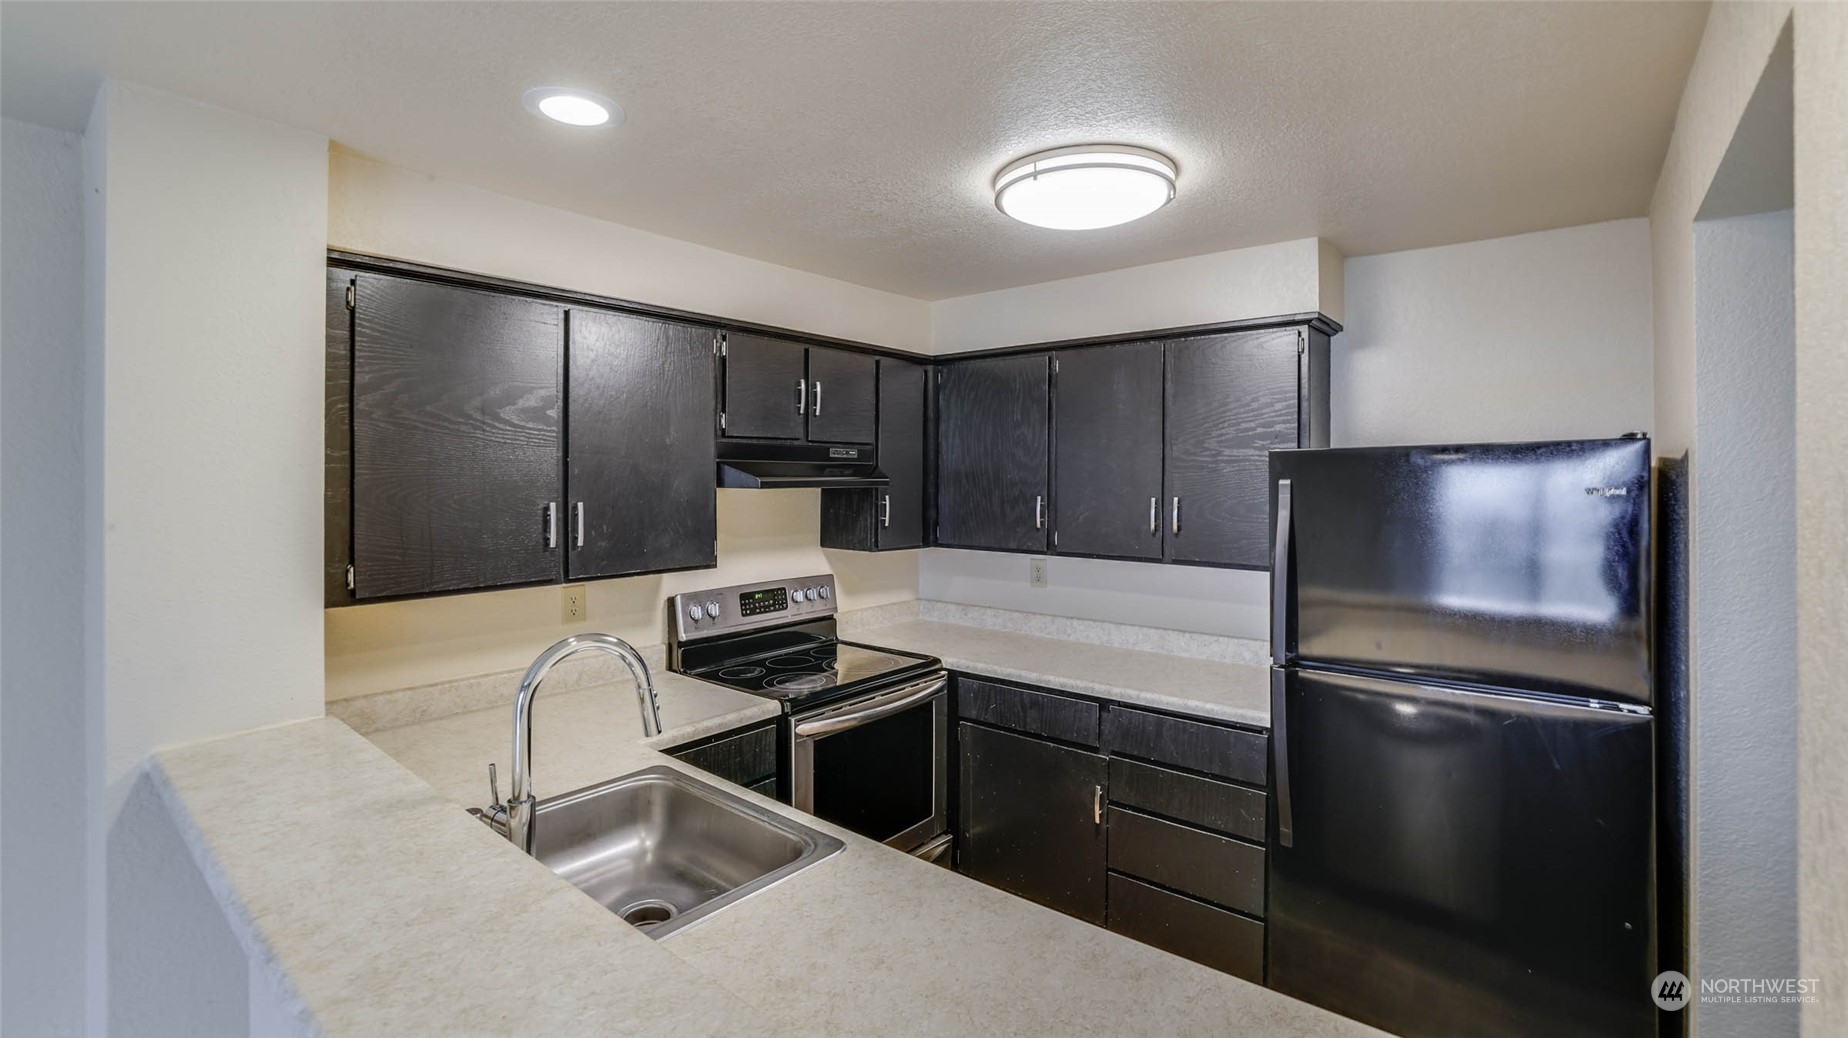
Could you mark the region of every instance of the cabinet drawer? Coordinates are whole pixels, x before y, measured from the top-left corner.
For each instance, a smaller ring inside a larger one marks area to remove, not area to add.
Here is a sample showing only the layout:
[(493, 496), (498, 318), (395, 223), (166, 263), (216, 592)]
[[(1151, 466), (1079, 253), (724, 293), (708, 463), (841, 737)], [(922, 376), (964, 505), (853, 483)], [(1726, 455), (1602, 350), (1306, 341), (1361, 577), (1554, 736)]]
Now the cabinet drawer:
[(778, 772), (775, 725), (767, 725), (685, 749), (668, 750), (670, 756), (739, 785), (752, 786), (767, 778), (774, 778)]
[(1265, 852), (1264, 848), (1112, 806), (1109, 810), (1107, 861), (1109, 869), (1123, 872), (1257, 916), (1264, 915)]
[(1103, 747), (1107, 751), (1221, 776), (1254, 785), (1265, 786), (1267, 774), (1267, 737), (1259, 733), (1221, 727), (1206, 723), (1130, 709), (1111, 707), (1102, 720)]
[(1113, 802), (1222, 831), (1261, 843), (1266, 839), (1266, 794), (1260, 791), (1114, 756), (1109, 763), (1109, 796)]
[(957, 708), (959, 718), (1029, 733), (1089, 747), (1098, 746), (1100, 708), (1096, 703), (959, 676), (957, 680)]
[(1108, 876), (1107, 929), (1210, 967), (1261, 984), (1264, 980), (1265, 925), (1261, 922), (1118, 875)]

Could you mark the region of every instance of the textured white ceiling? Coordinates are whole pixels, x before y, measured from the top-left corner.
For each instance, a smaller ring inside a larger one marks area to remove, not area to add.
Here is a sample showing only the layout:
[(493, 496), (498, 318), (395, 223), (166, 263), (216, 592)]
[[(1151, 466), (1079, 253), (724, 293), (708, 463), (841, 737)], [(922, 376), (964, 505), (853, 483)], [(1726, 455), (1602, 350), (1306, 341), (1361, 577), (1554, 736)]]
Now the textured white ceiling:
[[(1664, 3), (1131, 3), (662, 3), (658, 4), (454, 3), (8, 3), (0, 6), (0, 105), (8, 117), (81, 130), (98, 78), (112, 75), (317, 131), (357, 151), (395, 164), (719, 248), (921, 298), (947, 297), (1260, 243), (1321, 235), (1353, 256), (1645, 214), (1707, 6)], [(1139, 144), (1173, 155), (1182, 169), (1178, 201), (1144, 222), (1095, 232), (1053, 232), (1016, 224), (995, 211), (988, 185), (1005, 162), (1038, 148), (1099, 141)], [(523, 110), (521, 92), (541, 83), (576, 86), (613, 96), (629, 113), (621, 128), (587, 132), (544, 123)]]

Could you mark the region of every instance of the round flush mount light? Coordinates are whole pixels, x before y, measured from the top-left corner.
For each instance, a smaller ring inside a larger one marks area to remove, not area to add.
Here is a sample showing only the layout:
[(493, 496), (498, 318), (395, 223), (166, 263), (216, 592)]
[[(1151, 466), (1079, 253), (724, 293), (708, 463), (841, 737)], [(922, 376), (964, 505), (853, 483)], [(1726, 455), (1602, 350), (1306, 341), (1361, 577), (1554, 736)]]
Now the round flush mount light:
[(582, 90), (550, 87), (528, 89), (523, 97), (525, 107), (530, 111), (561, 123), (581, 127), (591, 127), (620, 124), (624, 118), (624, 111), (619, 105), (605, 97)]
[(1008, 216), (1035, 226), (1064, 230), (1084, 230), (1114, 226), (1144, 217), (1162, 208), (1175, 197), (1177, 169), (1173, 161), (1158, 152), (1126, 145), (1085, 145), (1050, 150), (1030, 155), (1006, 166), (995, 179), (996, 207)]

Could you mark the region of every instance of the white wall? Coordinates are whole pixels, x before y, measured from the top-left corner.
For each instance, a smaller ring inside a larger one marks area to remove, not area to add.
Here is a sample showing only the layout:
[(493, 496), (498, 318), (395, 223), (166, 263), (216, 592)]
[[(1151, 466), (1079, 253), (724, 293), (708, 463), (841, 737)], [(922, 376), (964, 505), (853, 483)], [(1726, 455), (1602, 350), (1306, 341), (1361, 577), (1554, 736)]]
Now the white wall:
[[(321, 714), (323, 701), (321, 582), (322, 328), (327, 142), (318, 136), (131, 85), (105, 83), (85, 133), (85, 500), (86, 640), (90, 775), (89, 962), (93, 1029), (105, 1018), (112, 1033), (183, 1033), (214, 1020), (204, 1002), (173, 998), (174, 991), (247, 989), (216, 974), (241, 960), (208, 899), (173, 895), (170, 877), (187, 875), (153, 798), (130, 796), (147, 753), (155, 747)], [(211, 947), (215, 954), (172, 954), (186, 946)]]
[(1654, 326), (1654, 446), (1659, 455), (1678, 456), (1692, 445), (1694, 416), (1693, 223), (1792, 7), (1790, 3), (1715, 3), (1680, 102), (1676, 123), (1650, 208)]
[(335, 148), (330, 155), (328, 246), (526, 281), (925, 353), (930, 343), (930, 307), (921, 301), (737, 255), (393, 167)]
[(0, 739), (0, 790), (4, 790), (6, 851), (0, 858), (0, 971), (6, 982), (0, 1033), (50, 1036), (79, 1034), (84, 1027), (85, 769), (82, 571), (82, 417), (83, 251), (81, 138), (8, 119), (0, 123), (0, 203), (0, 491)]
[(1848, 884), (1842, 881), (1843, 862), (1848, 860), (1848, 756), (1841, 752), (1842, 735), (1848, 732), (1848, 696), (1843, 695), (1843, 676), (1848, 674), (1848, 538), (1843, 532), (1848, 511), (1848, 361), (1848, 135), (1848, 7), (1806, 3), (1794, 13), (1794, 67), (1795, 331), (1798, 639), (1800, 960), (1804, 974), (1818, 977), (1828, 998), (1804, 1008), (1802, 1026), (1806, 1038), (1848, 1034), (1848, 901)]
[[(336, 149), (331, 158), (327, 242), (331, 247), (409, 260), (923, 352), (930, 345), (930, 307), (924, 302), (750, 259), (384, 165)], [(570, 627), (560, 624), (560, 591), (555, 587), (500, 591), (430, 600), (348, 607), (326, 611), (327, 697), (333, 699), (525, 666), (554, 639), (585, 630), (605, 631), (644, 645), (664, 640), (664, 599), (683, 590), (820, 572), (835, 572), (844, 609), (917, 597), (917, 552), (871, 555), (819, 549), (819, 490), (719, 492), (718, 566), (710, 570), (589, 582), (586, 621)]]
[[(1693, 863), (1700, 976), (1797, 977), (1797, 686), (1793, 226), (1787, 211), (1699, 222), (1695, 230), (1696, 409), (1693, 446), (1691, 556), (1701, 586), (1692, 606), (1695, 855)], [(1713, 1005), (1699, 1009), (1706, 1034), (1796, 1035), (1797, 1006)]]
[(1652, 416), (1652, 317), (1650, 301), (1650, 245), (1647, 220), (1631, 219), (1440, 247), (1348, 259), (1345, 270), (1347, 327), (1332, 348), (1331, 437), (1333, 446), (1609, 437), (1649, 429)]
[(1342, 304), (1338, 275), (1339, 257), (1328, 244), (1312, 238), (1210, 254), (985, 293), (940, 300), (930, 304), (931, 352), (938, 354), (1316, 311), (1341, 320)]

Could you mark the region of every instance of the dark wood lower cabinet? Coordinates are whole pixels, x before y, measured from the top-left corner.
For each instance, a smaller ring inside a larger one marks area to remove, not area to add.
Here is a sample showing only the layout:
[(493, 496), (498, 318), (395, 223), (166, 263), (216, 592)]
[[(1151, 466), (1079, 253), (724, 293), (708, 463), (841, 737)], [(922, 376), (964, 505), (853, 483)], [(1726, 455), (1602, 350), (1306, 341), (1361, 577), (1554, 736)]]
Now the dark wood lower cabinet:
[(1265, 982), (1265, 925), (1260, 921), (1114, 873), (1108, 877), (1108, 929), (1254, 983)]
[(1267, 735), (1263, 731), (1103, 703), (1056, 691), (1021, 687), (957, 675), (961, 783), (957, 862), (965, 875), (1257, 984), (1266, 978), (1267, 845)]
[(966, 723), (959, 725), (961, 764), (961, 806), (958, 861), (963, 874), (1090, 922), (1103, 923), (1105, 916), (1104, 861), (1106, 840), (1101, 817), (1107, 762), (1104, 756), (1034, 738)]
[(772, 723), (721, 735), (667, 751), (675, 759), (775, 799), (779, 772), (777, 726)]

